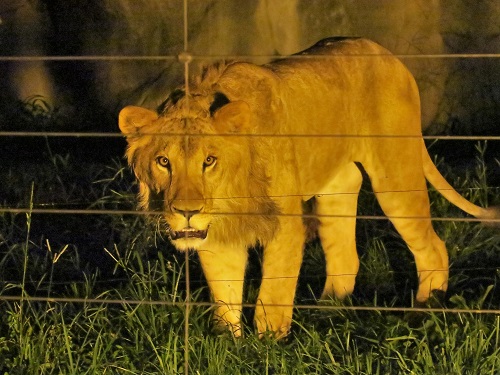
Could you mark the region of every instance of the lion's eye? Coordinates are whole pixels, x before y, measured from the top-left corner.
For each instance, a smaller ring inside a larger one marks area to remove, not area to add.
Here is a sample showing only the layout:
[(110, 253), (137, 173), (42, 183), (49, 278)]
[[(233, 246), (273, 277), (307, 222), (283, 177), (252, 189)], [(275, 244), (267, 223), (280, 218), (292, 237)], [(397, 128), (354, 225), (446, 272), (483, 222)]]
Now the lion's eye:
[(158, 156), (156, 159), (156, 163), (160, 166), (164, 168), (168, 168), (170, 163), (168, 158), (164, 156)]
[(204, 166), (205, 168), (210, 166), (214, 164), (216, 161), (217, 160), (216, 157), (212, 156), (207, 156), (204, 162)]

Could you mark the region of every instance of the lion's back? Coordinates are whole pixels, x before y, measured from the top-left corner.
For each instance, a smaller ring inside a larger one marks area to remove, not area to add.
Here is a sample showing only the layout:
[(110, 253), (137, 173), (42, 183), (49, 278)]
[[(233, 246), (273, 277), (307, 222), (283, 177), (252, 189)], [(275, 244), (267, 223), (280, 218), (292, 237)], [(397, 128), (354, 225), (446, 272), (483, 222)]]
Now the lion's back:
[[(378, 128), (373, 120), (404, 105), (410, 108), (412, 113), (418, 120), (420, 114), (418, 91), (414, 78), (402, 62), (383, 47), (372, 41), (361, 38), (326, 38), (311, 47), (295, 55), (272, 62), (265, 66), (278, 77), (280, 96), (285, 104), (288, 118), (294, 120), (287, 130), (296, 133), (344, 134), (365, 132), (376, 133), (393, 132), (391, 128)], [(420, 131), (420, 124), (410, 124), (412, 133)], [(364, 129), (353, 129), (354, 124), (365, 124)], [(365, 126), (369, 123), (374, 123), (370, 129)], [(401, 124), (398, 130), (402, 131), (405, 125)]]
[(305, 50), (298, 53), (292, 56), (321, 55), (333, 55), (337, 54), (342, 55), (368, 55), (373, 54), (377, 55), (384, 54), (388, 55), (392, 54), (388, 50), (371, 40), (359, 37), (329, 37), (321, 40)]
[[(400, 60), (383, 47), (372, 41), (362, 38), (351, 38), (338, 37), (324, 39), (307, 49), (294, 55), (274, 61), (262, 66), (241, 62), (231, 64), (224, 71), (218, 81), (216, 86), (232, 100), (242, 100), (250, 105), (257, 121), (254, 132), (264, 134), (274, 133), (289, 134), (391, 134), (395, 131), (404, 134), (420, 135), (420, 104), (417, 86), (412, 75)], [(388, 122), (382, 117), (392, 117), (399, 120)]]

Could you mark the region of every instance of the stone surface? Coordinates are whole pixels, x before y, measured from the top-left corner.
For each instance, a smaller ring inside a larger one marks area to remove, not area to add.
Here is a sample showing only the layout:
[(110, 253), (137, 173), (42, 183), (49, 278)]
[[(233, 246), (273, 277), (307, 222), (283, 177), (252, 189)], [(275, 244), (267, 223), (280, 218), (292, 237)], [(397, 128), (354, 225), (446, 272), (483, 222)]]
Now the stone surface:
[[(500, 61), (494, 58), (437, 58), (436, 55), (451, 53), (496, 53), (500, 51), (500, 5), (492, 0), (478, 2), (470, 0), (381, 0), (376, 2), (369, 0), (260, 0), (250, 1), (228, 0), (187, 0), (187, 25), (184, 25), (184, 9), (180, 0), (1, 0), (0, 5), (0, 56), (83, 56), (89, 59), (54, 61), (12, 61), (0, 63), (0, 90), (23, 100), (34, 95), (42, 95), (49, 103), (74, 111), (82, 107), (82, 103), (114, 116), (123, 105), (136, 104), (153, 108), (161, 102), (170, 90), (184, 82), (184, 66), (176, 57), (186, 49), (194, 56), (189, 68), (194, 73), (201, 64), (224, 58), (239, 58), (262, 64), (277, 55), (287, 55), (304, 49), (325, 37), (337, 35), (351, 35), (371, 38), (401, 57), (417, 78), (422, 98), (423, 127), (427, 128), (432, 122), (434, 131), (445, 131), (448, 123), (478, 123), (478, 117), (485, 117), (485, 131), (495, 131), (490, 124), (499, 117), (499, 91)], [(148, 56), (146, 60), (123, 60), (124, 56)], [(461, 129), (470, 133), (473, 129)]]

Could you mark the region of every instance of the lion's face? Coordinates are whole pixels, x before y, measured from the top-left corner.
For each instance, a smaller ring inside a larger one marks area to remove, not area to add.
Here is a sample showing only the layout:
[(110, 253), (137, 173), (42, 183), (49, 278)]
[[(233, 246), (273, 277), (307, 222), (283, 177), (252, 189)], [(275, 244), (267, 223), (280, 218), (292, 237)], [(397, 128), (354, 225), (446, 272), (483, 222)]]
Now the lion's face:
[(217, 204), (214, 200), (217, 196), (217, 181), (222, 179), (221, 171), (226, 160), (214, 143), (209, 140), (204, 141), (199, 138), (167, 137), (159, 137), (158, 144), (149, 156), (149, 168), (151, 179), (147, 185), (150, 195), (148, 205), (161, 210), (166, 223), (169, 237), (178, 249), (199, 248), (207, 237), (209, 227), (213, 219), (212, 213), (217, 209)]
[(129, 147), (126, 155), (139, 181), (141, 206), (147, 210), (160, 211), (170, 240), (180, 250), (203, 248), (205, 241), (217, 241), (227, 243), (254, 243), (261, 238), (259, 226), (251, 214), (272, 214), (276, 208), (265, 192), (265, 173), (254, 160), (251, 138), (242, 136), (250, 121), (248, 106), (242, 102), (226, 103), (216, 111), (208, 98), (190, 98), (188, 110), (184, 99), (167, 109), (162, 116), (148, 110), (136, 107), (127, 107), (120, 114), (120, 128), (128, 137)]

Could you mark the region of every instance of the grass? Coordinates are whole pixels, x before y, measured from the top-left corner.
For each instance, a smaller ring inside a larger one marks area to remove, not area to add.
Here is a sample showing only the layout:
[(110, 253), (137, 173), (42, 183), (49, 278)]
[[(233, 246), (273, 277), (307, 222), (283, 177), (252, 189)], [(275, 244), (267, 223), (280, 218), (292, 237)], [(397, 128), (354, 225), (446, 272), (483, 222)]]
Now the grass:
[[(186, 307), (185, 259), (137, 215), (77, 215), (4, 212), (0, 216), (0, 374), (176, 374), (188, 371), (192, 374), (498, 374), (500, 367), (500, 315), (465, 310), (500, 310), (500, 238), (497, 230), (465, 222), (436, 222), (437, 231), (447, 243), (451, 259), (450, 285), (445, 312), (427, 312), (415, 315), (395, 310), (356, 310), (351, 307), (410, 307), (416, 280), (414, 266), (410, 254), (387, 222), (360, 221), (357, 236), (362, 265), (353, 297), (341, 303), (334, 301), (311, 308), (303, 308), (314, 304), (324, 278), (323, 256), (317, 242), (308, 246), (299, 285), (292, 333), (286, 340), (258, 339), (247, 324), (244, 338), (235, 340), (229, 334), (217, 334), (210, 329), (210, 307), (203, 304)], [(11, 159), (0, 172), (3, 207), (126, 209), (133, 209), (135, 204), (133, 177), (119, 157), (89, 158), (81, 151), (72, 154), (62, 140), (42, 139), (30, 140), (30, 147)], [(461, 174), (449, 169), (446, 175), (460, 191), (475, 202), (499, 204), (500, 189), (488, 187), (490, 165), (485, 162), (483, 145), (479, 145), (473, 169)], [(195, 254), (189, 258), (191, 302), (208, 302), (208, 292)], [(434, 216), (461, 215), (435, 192), (431, 191)], [(258, 251), (252, 251), (247, 300), (255, 298), (258, 275)], [(39, 116), (44, 129), (52, 119), (47, 111), (36, 106), (29, 125), (31, 131)], [(370, 193), (362, 194), (361, 214), (372, 214), (378, 210)], [(244, 312), (249, 322), (252, 314), (250, 310)]]

